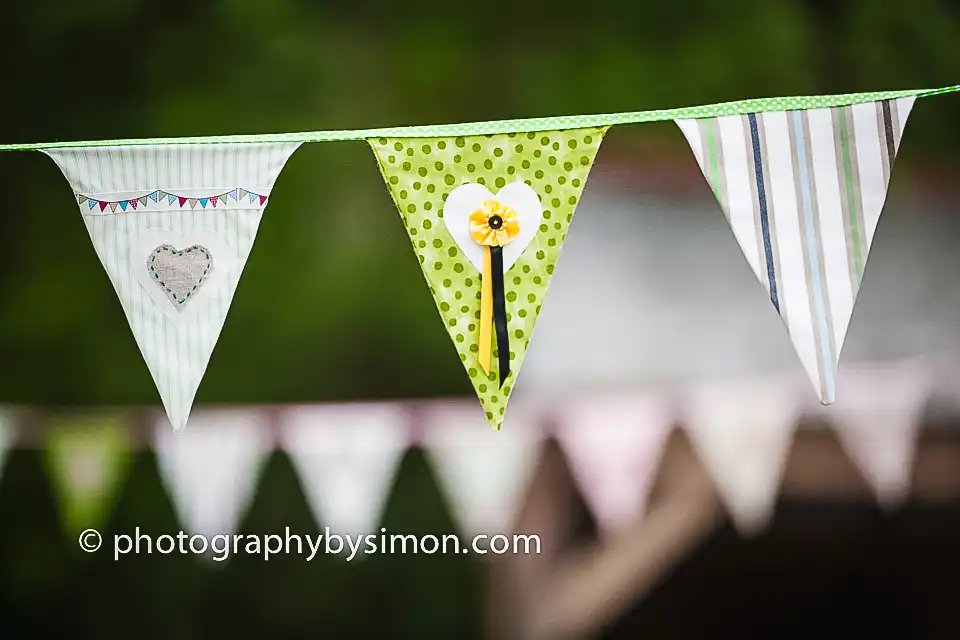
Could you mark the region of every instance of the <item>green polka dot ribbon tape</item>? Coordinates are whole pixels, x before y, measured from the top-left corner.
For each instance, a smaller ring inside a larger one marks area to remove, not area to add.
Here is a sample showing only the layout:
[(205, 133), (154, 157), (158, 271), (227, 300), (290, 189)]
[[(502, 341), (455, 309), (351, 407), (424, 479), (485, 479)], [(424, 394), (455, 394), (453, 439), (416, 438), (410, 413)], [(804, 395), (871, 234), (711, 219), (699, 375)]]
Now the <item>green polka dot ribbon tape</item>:
[(128, 146), (178, 144), (256, 143), (277, 142), (319, 142), (361, 140), (373, 138), (424, 138), (534, 132), (539, 131), (597, 127), (667, 120), (705, 118), (777, 111), (839, 107), (904, 97), (923, 97), (959, 91), (960, 84), (936, 89), (883, 91), (836, 95), (749, 99), (740, 101), (701, 106), (634, 112), (545, 117), (443, 125), (426, 125), (350, 130), (336, 130), (292, 133), (195, 137), (62, 142), (0, 145), (0, 151), (33, 150), (80, 147)]
[(569, 130), (424, 138), (406, 137), (379, 137), (368, 140), (406, 229), (441, 317), (480, 400), (490, 426), (499, 431), (508, 401), (527, 349), (574, 212), (606, 128), (592, 127)]

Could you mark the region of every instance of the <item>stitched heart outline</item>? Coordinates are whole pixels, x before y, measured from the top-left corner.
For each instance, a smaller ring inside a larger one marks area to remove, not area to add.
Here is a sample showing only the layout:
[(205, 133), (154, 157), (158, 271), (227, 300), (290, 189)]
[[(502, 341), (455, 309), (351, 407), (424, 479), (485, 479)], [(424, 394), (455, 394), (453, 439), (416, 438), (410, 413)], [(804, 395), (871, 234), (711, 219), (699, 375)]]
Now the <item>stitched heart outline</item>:
[(482, 206), (485, 200), (496, 200), (513, 208), (517, 215), (520, 228), (519, 234), (513, 241), (503, 247), (502, 251), (504, 272), (507, 272), (537, 235), (542, 218), (542, 207), (538, 193), (523, 181), (517, 181), (504, 186), (495, 195), (483, 185), (476, 183), (468, 183), (454, 189), (449, 195), (444, 205), (442, 214), (446, 228), (460, 249), (477, 270), (482, 273), (483, 268), (484, 248), (471, 238), (469, 219), (471, 214)]
[[(132, 274), (162, 314), (176, 327), (192, 326), (199, 313), (205, 309), (210, 302), (230, 295), (231, 274), (243, 265), (238, 264), (233, 251), (228, 251), (224, 241), (215, 229), (207, 227), (198, 227), (180, 232), (176, 232), (168, 228), (156, 227), (145, 230), (132, 241), (129, 248), (129, 263)], [(197, 245), (204, 247), (216, 260), (215, 269), (208, 274), (202, 288), (203, 295), (191, 296), (191, 303), (179, 310), (152, 276), (146, 261), (149, 255), (162, 245), (187, 248)]]
[[(147, 258), (147, 268), (154, 281), (166, 294), (174, 304), (177, 310), (183, 310), (190, 301), (195, 299), (201, 288), (214, 270), (214, 259), (209, 249), (199, 244), (195, 244), (185, 249), (178, 249), (166, 243), (154, 249)], [(177, 268), (189, 270), (187, 273), (179, 274), (175, 272)]]

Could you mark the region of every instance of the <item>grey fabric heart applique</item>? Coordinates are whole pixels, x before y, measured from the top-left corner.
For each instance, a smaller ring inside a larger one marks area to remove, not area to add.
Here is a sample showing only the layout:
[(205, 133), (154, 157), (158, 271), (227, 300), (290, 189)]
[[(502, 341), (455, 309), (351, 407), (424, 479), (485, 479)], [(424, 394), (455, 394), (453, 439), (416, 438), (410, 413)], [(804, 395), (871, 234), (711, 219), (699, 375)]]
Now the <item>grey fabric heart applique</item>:
[(209, 250), (200, 245), (195, 245), (183, 250), (178, 250), (168, 244), (164, 244), (151, 251), (146, 263), (151, 278), (164, 292), (178, 310), (184, 309), (189, 302), (196, 297), (200, 289), (213, 272), (213, 257)]

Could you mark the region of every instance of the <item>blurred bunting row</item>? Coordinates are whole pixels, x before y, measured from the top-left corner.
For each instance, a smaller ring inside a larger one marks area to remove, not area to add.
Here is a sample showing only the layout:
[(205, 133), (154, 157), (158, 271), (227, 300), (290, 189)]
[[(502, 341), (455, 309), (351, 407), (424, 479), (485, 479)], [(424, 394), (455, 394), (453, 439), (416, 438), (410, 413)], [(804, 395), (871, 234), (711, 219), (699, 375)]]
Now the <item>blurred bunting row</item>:
[(155, 412), (100, 411), (39, 416), (11, 409), (0, 413), (0, 464), (8, 447), (42, 447), (61, 506), (65, 532), (73, 536), (85, 528), (102, 526), (128, 469), (132, 451), (145, 447), (155, 452), (159, 470), (186, 532), (210, 535), (235, 533), (255, 493), (262, 465), (273, 450), (289, 454), (317, 523), (341, 534), (375, 534), (403, 453), (410, 447), (424, 447), (463, 534), (510, 533), (538, 463), (538, 452), (548, 438), (558, 442), (601, 534), (615, 534), (642, 519), (668, 436), (676, 429), (683, 430), (719, 493), (733, 522), (745, 535), (761, 532), (771, 516), (797, 424), (817, 418), (837, 430), (839, 442), (886, 509), (898, 507), (909, 493), (915, 443), (926, 406), (946, 399), (960, 415), (960, 372), (955, 361), (942, 363), (914, 360), (840, 370), (847, 393), (831, 408), (810, 401), (800, 378), (765, 378), (627, 394), (582, 395), (542, 404), (517, 401), (516, 427), (498, 434), (483, 428), (483, 419), (465, 402), (453, 400), (198, 410), (191, 429), (175, 436)]
[(175, 432), (182, 432), (249, 255), (272, 188), (287, 160), (304, 141), (365, 140), (371, 148), (444, 324), (492, 429), (500, 430), (567, 234), (602, 141), (612, 126), (673, 118), (683, 133), (748, 262), (781, 318), (819, 400), (826, 405), (835, 402), (840, 356), (903, 133), (916, 98), (954, 92), (957, 88), (765, 99), (659, 111), (368, 130), (256, 136), (11, 145), (7, 149), (40, 149), (55, 161), (71, 185), (92, 242), (114, 286)]

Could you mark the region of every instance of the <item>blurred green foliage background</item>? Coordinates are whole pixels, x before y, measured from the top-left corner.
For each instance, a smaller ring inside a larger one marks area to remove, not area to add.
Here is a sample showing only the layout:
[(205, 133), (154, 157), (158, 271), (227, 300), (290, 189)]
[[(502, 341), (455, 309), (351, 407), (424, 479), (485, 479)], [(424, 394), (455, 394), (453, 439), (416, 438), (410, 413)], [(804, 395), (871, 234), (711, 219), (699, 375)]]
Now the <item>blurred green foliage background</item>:
[[(547, 4), (492, 0), (480, 6), (425, 0), (414, 4), (375, 0), (332, 3), (301, 0), (89, 0), (4, 3), (0, 15), (6, 34), (0, 45), (7, 68), (0, 139), (9, 142), (254, 133), (447, 122), (658, 108), (767, 96), (933, 87), (956, 83), (960, 59), (960, 9), (955, 1), (915, 0), (897, 10), (889, 3), (782, 0), (689, 1), (602, 6), (562, 1)], [(469, 384), (443, 330), (368, 147), (360, 142), (304, 145), (280, 176), (219, 343), (197, 398), (197, 402), (265, 402), (470, 394)], [(70, 189), (52, 162), (39, 153), (0, 153), (0, 181), (7, 211), (0, 226), (6, 245), (0, 256), (0, 401), (51, 404), (157, 404), (156, 392), (70, 197)], [(955, 99), (928, 99), (915, 111), (899, 162), (955, 160), (960, 134)], [(698, 170), (671, 122), (614, 128), (599, 156), (659, 144), (664, 153), (687, 154), (689, 172)], [(399, 362), (409, 375), (394, 375)]]
[[(604, 3), (491, 1), (483, 2), (360, 0), (338, 3), (301, 0), (45, 0), (0, 3), (5, 100), (0, 103), (0, 142), (15, 142), (254, 133), (419, 124), (672, 107), (757, 97), (936, 87), (960, 82), (960, 3), (948, 1), (747, 0)], [(245, 404), (470, 394), (470, 385), (448, 340), (368, 147), (355, 143), (305, 145), (291, 158), (278, 183), (196, 402)], [(382, 557), (347, 566), (333, 558), (315, 561), (238, 559), (220, 571), (210, 571), (191, 557), (135, 558), (120, 564), (78, 555), (73, 536), (62, 533), (37, 452), (15, 452), (0, 483), (0, 625), (17, 637), (97, 636), (201, 638), (270, 632), (279, 637), (378, 635), (385, 637), (476, 637), (482, 625), (478, 566), (469, 558)], [(0, 157), (0, 187), (6, 211), (0, 220), (0, 402), (30, 405), (160, 405), (109, 280), (99, 264), (65, 181), (41, 153), (2, 153)], [(956, 98), (925, 100), (914, 112), (897, 166), (957, 167), (960, 136)], [(419, 451), (407, 457), (383, 524), (394, 532), (444, 532), (454, 528)], [(149, 453), (139, 457), (111, 518), (112, 530), (167, 532), (178, 528)], [(260, 533), (313, 527), (287, 458), (273, 457), (244, 530)], [(614, 128), (601, 150), (627, 154), (650, 147), (686, 158), (688, 172), (698, 171), (681, 136), (671, 122)]]

